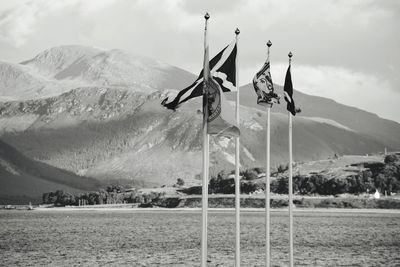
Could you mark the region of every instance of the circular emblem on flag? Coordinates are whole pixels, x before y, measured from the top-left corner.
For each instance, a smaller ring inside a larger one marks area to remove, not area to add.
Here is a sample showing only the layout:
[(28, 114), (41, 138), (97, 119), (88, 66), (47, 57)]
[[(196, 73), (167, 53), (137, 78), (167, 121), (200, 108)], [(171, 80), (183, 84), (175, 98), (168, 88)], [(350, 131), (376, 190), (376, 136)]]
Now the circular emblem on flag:
[(210, 122), (212, 121), (220, 115), (221, 111), (221, 103), (219, 87), (217, 83), (211, 79), (208, 83), (207, 88), (208, 111), (208, 117), (207, 121)]

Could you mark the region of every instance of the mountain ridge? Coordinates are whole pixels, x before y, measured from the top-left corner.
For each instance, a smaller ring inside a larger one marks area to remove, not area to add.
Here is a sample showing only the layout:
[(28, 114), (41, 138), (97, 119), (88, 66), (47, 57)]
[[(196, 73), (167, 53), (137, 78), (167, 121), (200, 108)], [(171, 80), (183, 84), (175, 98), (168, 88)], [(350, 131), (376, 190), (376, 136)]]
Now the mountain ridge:
[[(169, 88), (178, 90), (192, 81), (194, 75), (184, 70), (150, 58), (134, 55), (119, 49), (104, 50), (76, 45), (55, 47), (45, 50), (34, 57), (19, 64), (4, 62), (0, 62), (0, 101), (29, 100), (56, 96), (76, 88), (83, 87), (105, 86), (110, 87), (125, 87), (130, 90), (148, 93)], [(5, 75), (10, 75), (20, 79), (10, 79)], [(11, 73), (19, 73), (14, 75)]]

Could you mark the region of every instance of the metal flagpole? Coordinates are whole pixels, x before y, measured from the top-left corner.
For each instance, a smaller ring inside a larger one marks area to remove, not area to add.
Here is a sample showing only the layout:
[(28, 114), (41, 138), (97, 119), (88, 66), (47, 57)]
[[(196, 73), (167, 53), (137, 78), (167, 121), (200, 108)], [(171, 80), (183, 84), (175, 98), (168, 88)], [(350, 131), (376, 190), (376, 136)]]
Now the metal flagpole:
[[(293, 252), (293, 180), (292, 159), (292, 115), (289, 111), (288, 113), (289, 125), (289, 186), (289, 230), (290, 260), (290, 267), (293, 267), (294, 263)], [(291, 59), (293, 55), (291, 52), (288, 54), (289, 60), (289, 67), (291, 64)]]
[[(270, 209), (270, 112), (271, 106), (267, 106), (267, 115), (266, 144), (266, 167), (265, 184), (266, 182), (265, 191), (265, 197), (266, 195), (265, 204), (265, 215), (266, 245), (266, 266), (269, 267), (270, 265)], [(273, 43), (269, 40), (267, 44), (268, 48), (268, 60), (269, 62), (270, 52), (270, 48), (272, 44)]]
[[(203, 67), (203, 102), (204, 100), (203, 107), (204, 111), (203, 118), (203, 169), (202, 192), (202, 227), (201, 250), (201, 267), (207, 267), (207, 234), (208, 220), (207, 216), (208, 200), (208, 190), (209, 154), (209, 136), (207, 133), (208, 106), (207, 93), (207, 86), (206, 82), (208, 73)], [(206, 55), (206, 50), (208, 46), (207, 39), (207, 22), (210, 17), (207, 12), (204, 17), (205, 19), (204, 45), (204, 52)], [(205, 62), (209, 58), (204, 57), (204, 65), (209, 63)]]
[[(240, 143), (240, 139), (239, 136), (235, 138), (235, 150), (236, 148), (235, 155), (235, 204), (236, 226), (236, 240), (235, 245), (236, 249), (235, 260), (235, 266), (238, 267), (240, 266), (240, 177), (239, 173), (240, 165), (240, 151), (239, 147)], [(236, 120), (238, 127), (240, 127), (239, 108), (239, 77), (238, 72), (239, 74), (238, 67), (238, 36), (240, 32), (238, 27), (235, 32), (236, 36), (236, 46), (237, 52), (235, 65), (236, 67)]]

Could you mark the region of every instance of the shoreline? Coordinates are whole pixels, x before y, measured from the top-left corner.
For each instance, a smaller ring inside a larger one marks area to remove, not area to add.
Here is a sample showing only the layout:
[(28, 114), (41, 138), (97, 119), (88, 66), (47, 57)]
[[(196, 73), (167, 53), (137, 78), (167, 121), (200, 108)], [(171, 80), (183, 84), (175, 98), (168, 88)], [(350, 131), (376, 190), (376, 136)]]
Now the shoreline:
[[(125, 210), (145, 211), (143, 210), (158, 211), (168, 210), (177, 211), (200, 211), (202, 207), (201, 196), (193, 196), (168, 196), (160, 197), (144, 203), (97, 204), (76, 206), (75, 205), (67, 206), (54, 206), (53, 204), (29, 205), (0, 205), (0, 210), (66, 210)], [(294, 198), (293, 203), (296, 211), (338, 210), (339, 211), (364, 211), (385, 210), (400, 211), (400, 198), (383, 198), (379, 199), (346, 197), (345, 198), (335, 197), (323, 197), (301, 197)], [(216, 195), (208, 199), (208, 209), (211, 211), (233, 211), (235, 208), (235, 200), (234, 196), (224, 196)], [(240, 204), (241, 210), (246, 211), (253, 211), (257, 212), (265, 209), (265, 199), (261, 197), (252, 197), (241, 197)], [(288, 210), (289, 200), (281, 196), (273, 196), (270, 201), (270, 206), (272, 210), (281, 211)]]
[[(146, 213), (201, 213), (203, 209), (199, 208), (146, 208), (122, 207), (106, 207), (84, 206), (78, 207), (36, 207), (28, 211), (37, 212), (63, 212), (80, 211), (113, 212), (123, 212)], [(365, 209), (343, 208), (294, 208), (294, 214), (309, 213), (364, 213), (387, 214), (400, 214), (400, 210), (396, 209)], [(235, 213), (235, 208), (210, 208), (207, 210), (211, 213)], [(262, 208), (241, 208), (240, 213), (264, 213), (266, 209)], [(288, 208), (272, 208), (269, 210), (273, 213), (284, 212), (288, 212)], [(5, 211), (10, 209), (1, 209)]]

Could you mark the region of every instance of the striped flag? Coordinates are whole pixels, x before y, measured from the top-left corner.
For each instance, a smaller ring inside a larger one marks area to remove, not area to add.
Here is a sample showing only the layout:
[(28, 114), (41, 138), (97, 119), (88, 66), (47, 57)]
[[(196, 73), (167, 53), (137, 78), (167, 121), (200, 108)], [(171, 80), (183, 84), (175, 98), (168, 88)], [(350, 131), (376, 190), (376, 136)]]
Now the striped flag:
[(268, 106), (272, 106), (273, 103), (279, 103), (279, 96), (275, 93), (274, 92), (274, 88), (270, 71), (270, 65), (269, 58), (267, 58), (267, 60), (259, 72), (257, 72), (253, 79), (253, 86), (257, 95), (257, 104)]
[(290, 71), (291, 67), (289, 64), (289, 67), (288, 67), (285, 79), (284, 88), (284, 99), (286, 100), (287, 104), (287, 109), (294, 117), (296, 114), (296, 112), (300, 112), (300, 110), (298, 109), (296, 109), (294, 101), (292, 95), (293, 97), (293, 88), (291, 76), (291, 72)]
[[(227, 92), (236, 91), (236, 65), (235, 63), (237, 51), (236, 42), (232, 42), (220, 52), (210, 61), (209, 60), (210, 73), (212, 77), (218, 84), (223, 92)], [(168, 97), (162, 101), (162, 105), (169, 109), (175, 110), (183, 103), (193, 98), (203, 95), (203, 90), (204, 70), (202, 70), (195, 82), (193, 84), (179, 92), (175, 99), (168, 103)]]

